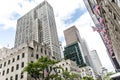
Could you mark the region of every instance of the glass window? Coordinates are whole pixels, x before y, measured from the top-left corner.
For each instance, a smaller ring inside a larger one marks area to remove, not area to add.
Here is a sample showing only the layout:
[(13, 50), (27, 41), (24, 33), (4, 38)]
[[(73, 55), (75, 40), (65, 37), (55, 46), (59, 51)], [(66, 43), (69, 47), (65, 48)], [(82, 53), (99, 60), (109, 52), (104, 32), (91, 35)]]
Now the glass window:
[(25, 54), (26, 53), (22, 53), (22, 58), (24, 58)]
[(8, 78), (5, 79), (8, 80)]
[(4, 66), (6, 66), (6, 62), (4, 62)]
[(31, 53), (31, 57), (34, 57), (34, 55), (35, 54)]
[(5, 71), (3, 71), (2, 75), (6, 74), (5, 73)]
[(15, 80), (18, 80), (18, 74), (15, 75)]
[(11, 72), (15, 71), (14, 70), (14, 66), (11, 67)]
[(66, 66), (66, 71), (68, 71), (68, 68)]
[(22, 69), (24, 66), (24, 62), (22, 62), (21, 65)]
[(10, 60), (8, 60), (8, 66), (10, 64)]
[(10, 80), (13, 80), (13, 76), (12, 77), (11, 75)]
[(0, 68), (2, 68), (2, 64), (0, 64)]
[(19, 60), (20, 56), (19, 58), (19, 54), (17, 57), (17, 60)]
[(15, 58), (13, 58), (12, 62), (15, 62)]
[(47, 53), (45, 49), (45, 51), (45, 56)]
[(24, 76), (23, 73), (21, 73), (21, 80)]
[(41, 47), (41, 53), (43, 53), (43, 49)]
[(7, 75), (9, 73), (9, 69), (7, 69)]
[(19, 68), (19, 64), (16, 65), (16, 70), (20, 69)]
[(39, 57), (38, 53), (37, 55), (36, 53), (36, 59), (40, 58)]

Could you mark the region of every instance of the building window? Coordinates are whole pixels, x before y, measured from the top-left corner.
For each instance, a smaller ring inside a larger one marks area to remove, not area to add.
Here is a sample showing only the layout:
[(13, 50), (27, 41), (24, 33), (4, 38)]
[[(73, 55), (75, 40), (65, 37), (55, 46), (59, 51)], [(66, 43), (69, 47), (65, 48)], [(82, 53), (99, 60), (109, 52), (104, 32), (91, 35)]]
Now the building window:
[(45, 49), (45, 51), (45, 56), (47, 53)]
[(51, 52), (49, 52), (49, 55), (51, 55)]
[(22, 62), (21, 65), (22, 69), (24, 66), (24, 62)]
[(2, 68), (2, 64), (0, 64), (0, 68)]
[(21, 80), (24, 76), (23, 73), (21, 73)]
[(15, 71), (14, 70), (14, 66), (11, 67), (11, 72)]
[(18, 80), (18, 74), (15, 75), (15, 80)]
[(16, 70), (20, 69), (19, 68), (19, 64), (16, 65)]
[(8, 60), (8, 66), (10, 64), (10, 60)]
[(7, 75), (9, 73), (9, 69), (7, 69)]
[(10, 80), (13, 80), (13, 76), (12, 77), (11, 75)]
[(24, 58), (25, 54), (26, 53), (22, 53), (22, 58)]
[(5, 72), (4, 70), (2, 74), (4, 77)]
[(41, 47), (41, 53), (43, 53), (43, 49)]
[(34, 55), (35, 54), (31, 53), (31, 57), (34, 57)]
[(4, 66), (6, 66), (6, 62), (4, 62)]
[(68, 71), (68, 68), (66, 66), (66, 71)]
[(8, 80), (8, 78), (5, 79)]
[(19, 54), (17, 57), (17, 60), (19, 60), (20, 56), (19, 58)]
[(12, 62), (15, 62), (15, 58), (13, 58)]
[(36, 53), (36, 59), (40, 58), (39, 57), (38, 53), (37, 55)]

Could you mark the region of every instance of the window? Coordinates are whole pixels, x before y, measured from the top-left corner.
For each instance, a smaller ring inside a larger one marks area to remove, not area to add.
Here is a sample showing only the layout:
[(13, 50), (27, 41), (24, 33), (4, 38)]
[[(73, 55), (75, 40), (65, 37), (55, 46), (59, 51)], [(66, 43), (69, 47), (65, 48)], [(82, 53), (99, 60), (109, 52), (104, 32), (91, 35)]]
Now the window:
[(12, 62), (15, 62), (15, 58), (13, 58)]
[(19, 64), (16, 65), (16, 70), (20, 69), (19, 68)]
[(22, 69), (24, 66), (24, 62), (22, 62), (21, 65)]
[(17, 57), (17, 60), (19, 60), (19, 54)]
[(26, 53), (22, 53), (22, 58), (24, 58), (25, 54)]
[(7, 75), (9, 73), (9, 69), (7, 69)]
[(31, 53), (31, 57), (34, 57), (34, 55), (35, 54)]
[(4, 66), (6, 66), (6, 62), (4, 62)]
[(18, 74), (15, 75), (15, 80), (18, 80)]
[(14, 66), (11, 67), (11, 72), (15, 71), (14, 70)]
[(21, 73), (21, 80), (24, 76), (23, 73)]
[(38, 53), (37, 55), (36, 53), (36, 59), (40, 58), (39, 57)]
[(13, 76), (12, 77), (11, 75), (10, 80), (13, 80)]
[(5, 73), (5, 71), (3, 71), (2, 75), (6, 74)]
[(10, 60), (8, 60), (8, 66), (10, 64)]
[(45, 49), (45, 56), (47, 54)]
[(43, 53), (43, 49), (41, 47), (41, 53)]
[(0, 68), (2, 68), (2, 64), (0, 64)]
[(68, 68), (66, 66), (66, 71), (68, 71)]
[(5, 79), (8, 80), (8, 78)]

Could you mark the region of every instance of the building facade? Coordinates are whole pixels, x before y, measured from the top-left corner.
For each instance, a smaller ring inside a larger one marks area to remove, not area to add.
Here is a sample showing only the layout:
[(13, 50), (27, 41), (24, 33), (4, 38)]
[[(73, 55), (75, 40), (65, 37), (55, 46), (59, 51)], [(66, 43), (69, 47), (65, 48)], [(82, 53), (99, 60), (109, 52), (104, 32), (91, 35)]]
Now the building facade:
[[(73, 61), (69, 59), (65, 60), (63, 60), (60, 62), (54, 65), (60, 67), (61, 67), (63, 68), (61, 69), (57, 69), (57, 73), (61, 75), (63, 73), (62, 69), (64, 70), (65, 71), (69, 71), (67, 72), (73, 73), (79, 75), (79, 78), (84, 78), (82, 77), (88, 76), (93, 77), (95, 80), (95, 75), (92, 68), (89, 66), (87, 66), (79, 68), (76, 63), (76, 62)], [(78, 79), (77, 78), (77, 80), (78, 80)]]
[(43, 45), (34, 41), (27, 43), (25, 43), (16, 48), (9, 49), (9, 51), (3, 54), (7, 54), (8, 55), (4, 55), (4, 56), (0, 61), (0, 80), (34, 80), (30, 77), (31, 76), (26, 73), (28, 72), (22, 73), (23, 68), (27, 65), (28, 62), (33, 62), (37, 60), (39, 58), (43, 56), (43, 57), (47, 56), (48, 58), (52, 59), (51, 51), (49, 47), (45, 45)]
[(120, 4), (119, 0), (84, 0), (86, 6), (95, 24), (96, 28), (96, 29), (100, 34), (100, 35), (103, 40), (103, 43), (104, 41), (106, 47), (109, 54), (108, 54), (112, 62), (114, 67), (115, 67), (116, 71), (119, 71), (120, 67), (120, 42), (119, 44), (120, 40), (120, 26), (119, 28), (120, 24)]
[(79, 42), (76, 42), (72, 44), (65, 47), (64, 50), (64, 57), (65, 59), (69, 59), (76, 62), (79, 67), (81, 67), (86, 66), (86, 62), (83, 54), (82, 49)]
[(98, 51), (94, 50), (90, 52), (90, 57), (92, 61), (94, 64), (92, 67), (96, 74), (100, 75), (102, 72), (102, 65), (99, 58), (97, 54), (97, 52)]
[(81, 45), (81, 39), (78, 29), (74, 26), (73, 26), (69, 28), (64, 31), (64, 34), (66, 42), (66, 47), (64, 49), (64, 55), (65, 59), (69, 59), (75, 61), (79, 67), (81, 67), (86, 66), (86, 62), (84, 57)]
[(80, 42), (81, 40), (81, 39), (78, 29), (77, 30), (76, 26), (73, 26), (65, 30), (64, 31), (64, 35), (66, 43), (66, 45), (68, 45), (75, 42)]
[(24, 43), (31, 41), (33, 41), (33, 40), (39, 43), (45, 44), (49, 46), (52, 52), (51, 51), (52, 56), (53, 56), (57, 59), (59, 60), (60, 58), (60, 50), (58, 37), (57, 32), (55, 20), (54, 16), (53, 9), (50, 4), (46, 1), (44, 1), (41, 3), (33, 9), (19, 19), (17, 21), (17, 29), (15, 39), (15, 47), (16, 47)]

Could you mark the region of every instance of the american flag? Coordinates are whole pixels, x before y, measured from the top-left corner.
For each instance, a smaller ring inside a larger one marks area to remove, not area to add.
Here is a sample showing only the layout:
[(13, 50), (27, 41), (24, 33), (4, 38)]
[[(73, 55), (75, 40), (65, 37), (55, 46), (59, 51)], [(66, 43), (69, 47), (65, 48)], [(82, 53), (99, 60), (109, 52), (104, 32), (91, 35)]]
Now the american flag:
[(101, 25), (103, 21), (103, 18), (99, 17), (98, 20)]
[(101, 32), (101, 30), (99, 28), (92, 26), (93, 31)]
[(98, 5), (94, 5), (93, 8), (95, 14), (98, 15), (99, 6)]

